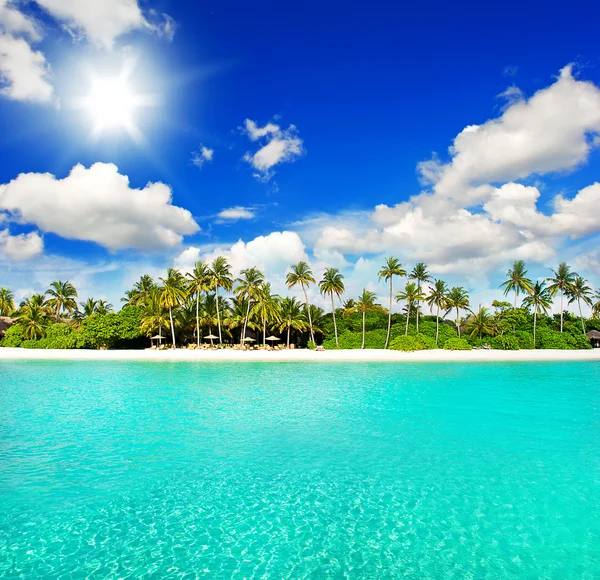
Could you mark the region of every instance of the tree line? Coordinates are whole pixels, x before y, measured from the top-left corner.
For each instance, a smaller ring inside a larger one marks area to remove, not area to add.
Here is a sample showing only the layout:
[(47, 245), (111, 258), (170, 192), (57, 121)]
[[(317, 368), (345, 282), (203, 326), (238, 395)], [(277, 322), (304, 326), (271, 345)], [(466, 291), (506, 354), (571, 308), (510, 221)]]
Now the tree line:
[[(145, 274), (123, 297), (124, 308), (135, 307), (139, 310), (140, 334), (149, 337), (163, 337), (163, 331), (168, 332), (172, 347), (176, 348), (178, 336), (192, 338), (199, 347), (203, 339), (221, 344), (225, 341), (237, 341), (241, 344), (254, 341), (248, 334), (249, 329), (266, 344), (268, 333), (278, 333), (289, 347), (293, 337), (305, 336), (314, 345), (316, 334), (332, 336), (335, 347), (339, 347), (338, 317), (358, 317), (361, 328), (361, 348), (365, 348), (367, 319), (376, 314), (386, 317), (384, 348), (390, 348), (394, 302), (403, 304), (402, 317), (406, 336), (412, 323), (418, 335), (423, 303), (428, 306), (435, 319), (435, 345), (440, 342), (440, 326), (451, 313), (458, 338), (463, 332), (470, 338), (503, 334), (499, 320), (506, 317), (506, 311), (521, 309), (532, 314), (534, 348), (539, 318), (548, 314), (557, 296), (560, 312), (560, 334), (565, 328), (565, 302), (577, 305), (582, 331), (587, 331), (581, 305), (589, 305), (595, 318), (600, 317), (600, 291), (594, 293), (588, 282), (563, 262), (544, 280), (532, 281), (522, 260), (515, 261), (500, 286), (505, 296), (513, 293), (513, 304), (495, 301), (496, 316), (487, 307), (471, 310), (469, 292), (462, 286), (448, 287), (445, 281), (433, 277), (424, 263), (418, 263), (409, 272), (396, 257), (387, 257), (378, 273), (378, 280), (387, 283), (389, 291), (387, 306), (379, 304), (375, 293), (366, 289), (356, 298), (345, 298), (344, 276), (337, 268), (326, 268), (318, 283), (308, 263), (301, 261), (291, 266), (285, 278), (287, 288), (300, 290), (304, 301), (291, 296), (282, 297), (273, 293), (265, 275), (256, 267), (245, 268), (235, 279), (231, 266), (224, 257), (218, 256), (210, 264), (199, 260), (188, 274), (171, 267), (157, 282)], [(78, 292), (70, 281), (54, 281), (44, 295), (36, 294), (23, 300), (17, 308), (12, 291), (0, 287), (0, 316), (13, 317), (25, 340), (38, 340), (45, 337), (49, 325), (57, 322), (78, 329), (88, 320), (114, 312), (113, 306), (105, 301), (89, 298), (84, 302), (78, 302)], [(330, 314), (309, 302), (309, 288), (315, 285), (330, 304)], [(394, 282), (402, 277), (407, 279), (403, 288), (394, 292)]]

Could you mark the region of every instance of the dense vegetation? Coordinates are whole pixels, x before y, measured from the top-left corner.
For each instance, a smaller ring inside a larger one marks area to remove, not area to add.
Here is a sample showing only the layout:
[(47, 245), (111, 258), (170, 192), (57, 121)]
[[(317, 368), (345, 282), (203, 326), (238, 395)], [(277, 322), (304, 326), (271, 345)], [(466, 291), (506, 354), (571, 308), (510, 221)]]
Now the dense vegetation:
[[(585, 280), (562, 262), (546, 281), (531, 282), (522, 260), (514, 263), (501, 287), (505, 296), (513, 295), (513, 302), (493, 301), (491, 309), (482, 307), (471, 311), (468, 292), (462, 287), (447, 288), (445, 281), (431, 277), (425, 264), (419, 263), (409, 272), (393, 257), (387, 258), (379, 273), (379, 279), (389, 284), (389, 301), (385, 306), (378, 303), (375, 294), (365, 289), (357, 299), (343, 299), (345, 288), (342, 274), (336, 268), (327, 268), (318, 284), (307, 262), (301, 262), (291, 267), (286, 277), (287, 288), (299, 290), (304, 300), (274, 295), (262, 272), (255, 268), (244, 269), (234, 280), (229, 263), (220, 256), (209, 265), (199, 261), (187, 276), (175, 269), (170, 269), (158, 282), (144, 275), (123, 298), (124, 306), (116, 313), (111, 304), (91, 298), (79, 303), (77, 290), (70, 282), (54, 281), (44, 295), (36, 294), (16, 305), (10, 289), (0, 288), (0, 316), (9, 317), (13, 322), (0, 345), (6, 347), (70, 349), (79, 348), (147, 348), (151, 336), (160, 341), (167, 338), (173, 347), (179, 344), (200, 344), (204, 339), (214, 343), (265, 343), (281, 341), (284, 345), (312, 346), (322, 342), (326, 349), (386, 348), (409, 351), (437, 348), (464, 350), (483, 346), (506, 350), (539, 348), (546, 349), (576, 349), (591, 348), (585, 330), (600, 330), (600, 291), (595, 294)], [(310, 303), (308, 289), (314, 284), (331, 305), (330, 313)], [(394, 281), (404, 277), (409, 278), (403, 288), (394, 294)], [(592, 317), (586, 320), (582, 313), (582, 303), (592, 308)], [(557, 299), (560, 312), (550, 317), (550, 308)], [(392, 313), (394, 302), (405, 304), (401, 313)], [(577, 315), (565, 310), (565, 302), (577, 308)], [(434, 315), (422, 313), (424, 303)]]

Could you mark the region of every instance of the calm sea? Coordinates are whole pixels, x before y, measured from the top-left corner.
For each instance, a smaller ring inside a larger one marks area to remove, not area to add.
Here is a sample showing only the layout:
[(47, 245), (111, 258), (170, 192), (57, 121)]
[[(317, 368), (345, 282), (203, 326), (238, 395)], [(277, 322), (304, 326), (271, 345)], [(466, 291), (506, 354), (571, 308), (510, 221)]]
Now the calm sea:
[(0, 361), (0, 577), (13, 578), (316, 578), (441, 578), (598, 579), (600, 570), (600, 363), (382, 364), (232, 364)]

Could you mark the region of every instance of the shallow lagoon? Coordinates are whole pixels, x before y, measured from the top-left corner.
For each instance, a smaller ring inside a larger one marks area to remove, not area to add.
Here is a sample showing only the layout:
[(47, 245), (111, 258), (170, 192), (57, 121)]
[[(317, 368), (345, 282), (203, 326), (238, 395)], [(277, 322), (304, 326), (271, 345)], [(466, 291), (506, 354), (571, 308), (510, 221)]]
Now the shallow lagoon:
[(411, 364), (227, 363), (210, 364), (110, 362), (0, 361), (0, 577), (134, 577), (148, 573), (157, 577), (289, 578), (466, 578), (598, 578), (600, 572), (600, 363), (415, 363)]

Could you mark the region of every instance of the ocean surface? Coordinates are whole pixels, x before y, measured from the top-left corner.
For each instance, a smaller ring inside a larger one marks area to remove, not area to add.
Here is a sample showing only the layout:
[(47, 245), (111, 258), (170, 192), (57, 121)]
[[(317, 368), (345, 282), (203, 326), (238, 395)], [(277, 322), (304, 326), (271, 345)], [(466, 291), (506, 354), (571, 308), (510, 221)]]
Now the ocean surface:
[(600, 363), (529, 363), (301, 364), (0, 361), (0, 578), (420, 578), (600, 579)]

